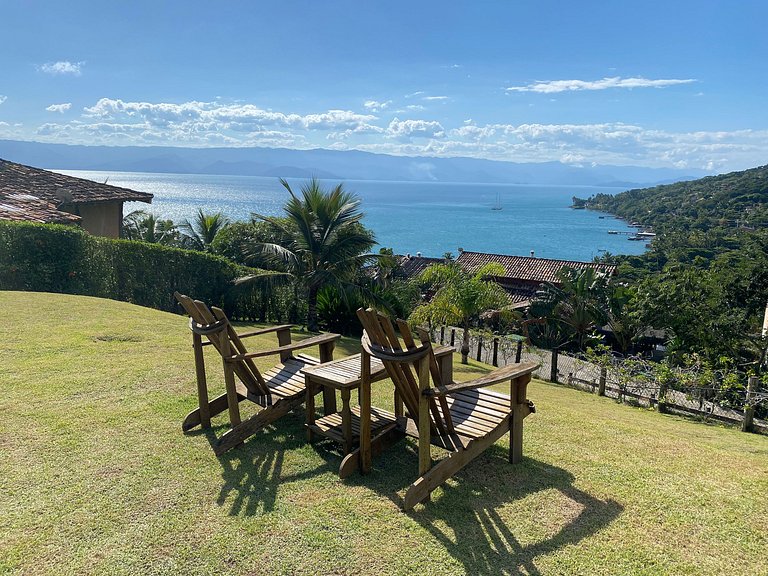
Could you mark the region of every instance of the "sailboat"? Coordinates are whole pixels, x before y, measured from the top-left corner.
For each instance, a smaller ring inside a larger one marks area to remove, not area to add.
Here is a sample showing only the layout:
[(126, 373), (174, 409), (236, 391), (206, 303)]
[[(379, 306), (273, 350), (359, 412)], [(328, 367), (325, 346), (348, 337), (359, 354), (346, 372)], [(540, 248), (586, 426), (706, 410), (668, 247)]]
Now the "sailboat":
[(492, 210), (497, 211), (503, 210), (502, 209), (500, 198), (500, 194), (498, 191), (496, 197), (496, 201), (492, 209)]

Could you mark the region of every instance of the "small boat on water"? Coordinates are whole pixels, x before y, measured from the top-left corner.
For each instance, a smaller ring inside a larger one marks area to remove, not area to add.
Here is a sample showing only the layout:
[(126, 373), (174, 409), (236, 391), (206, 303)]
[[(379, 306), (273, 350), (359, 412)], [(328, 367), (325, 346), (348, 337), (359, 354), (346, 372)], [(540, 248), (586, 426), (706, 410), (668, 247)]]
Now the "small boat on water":
[(609, 229), (608, 234), (617, 235), (618, 233), (618, 231), (614, 230), (610, 230)]
[(496, 201), (491, 210), (498, 211), (502, 210), (501, 202), (500, 198), (500, 194), (498, 191), (496, 197)]

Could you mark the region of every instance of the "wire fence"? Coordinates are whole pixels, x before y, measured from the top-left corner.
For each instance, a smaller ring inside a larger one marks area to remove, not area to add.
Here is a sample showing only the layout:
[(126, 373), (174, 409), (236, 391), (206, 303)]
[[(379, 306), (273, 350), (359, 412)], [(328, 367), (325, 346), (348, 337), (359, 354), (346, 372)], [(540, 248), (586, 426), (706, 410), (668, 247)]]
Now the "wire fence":
[[(533, 375), (537, 378), (567, 385), (621, 401), (657, 408), (661, 411), (681, 412), (692, 415), (741, 425), (744, 430), (768, 434), (768, 422), (755, 416), (768, 414), (768, 389), (761, 388), (756, 378), (747, 379), (745, 375), (710, 372), (706, 374), (695, 366), (670, 371), (663, 380), (659, 378), (658, 364), (646, 359), (611, 357), (609, 361), (598, 364), (587, 359), (555, 350), (542, 349), (527, 345), (521, 337), (496, 336), (491, 333), (469, 333), (469, 357), (494, 366), (505, 366), (510, 364), (531, 361), (540, 365)], [(450, 345), (460, 352), (463, 337), (463, 328), (447, 326), (432, 329), (433, 342)]]

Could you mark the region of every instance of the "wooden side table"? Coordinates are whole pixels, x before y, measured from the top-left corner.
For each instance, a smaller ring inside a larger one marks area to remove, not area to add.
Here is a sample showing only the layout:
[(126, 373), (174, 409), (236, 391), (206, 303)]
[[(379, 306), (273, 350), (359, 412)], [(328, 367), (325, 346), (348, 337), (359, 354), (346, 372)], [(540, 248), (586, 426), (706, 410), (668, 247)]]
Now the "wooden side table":
[[(358, 443), (364, 456), (357, 461), (363, 472), (367, 472), (370, 465), (371, 438), (384, 435), (398, 427), (398, 419), (396, 415), (388, 411), (371, 406), (371, 392), (368, 386), (363, 389), (361, 353), (349, 357), (304, 368), (306, 391), (305, 409), (308, 440), (312, 440), (315, 434), (330, 438), (342, 444), (345, 456), (339, 470), (339, 476), (344, 478), (357, 466), (347, 457), (356, 451), (355, 446)], [(324, 391), (340, 391), (342, 406), (340, 412), (327, 413), (320, 419), (315, 420), (315, 397), (319, 386), (324, 387)], [(453, 348), (446, 346), (436, 346), (435, 351), (436, 360), (440, 363), (443, 377), (449, 379), (445, 382), (452, 382), (452, 358)], [(368, 382), (374, 382), (387, 378), (385, 367), (379, 359), (371, 358), (371, 373)], [(350, 401), (352, 389), (359, 389), (359, 406), (352, 407)]]
[[(306, 423), (309, 441), (317, 434), (330, 438), (343, 444), (345, 456), (353, 450), (356, 437), (359, 438), (361, 416), (359, 407), (352, 408), (350, 403), (351, 391), (361, 386), (361, 354), (305, 368), (303, 371), (307, 390), (305, 403), (307, 416)], [(315, 421), (315, 406), (314, 399), (319, 386), (340, 391), (342, 406), (340, 412), (328, 414)], [(394, 421), (387, 412), (371, 409), (372, 428), (376, 430)], [(377, 381), (388, 377), (381, 361), (372, 362), (371, 381)]]

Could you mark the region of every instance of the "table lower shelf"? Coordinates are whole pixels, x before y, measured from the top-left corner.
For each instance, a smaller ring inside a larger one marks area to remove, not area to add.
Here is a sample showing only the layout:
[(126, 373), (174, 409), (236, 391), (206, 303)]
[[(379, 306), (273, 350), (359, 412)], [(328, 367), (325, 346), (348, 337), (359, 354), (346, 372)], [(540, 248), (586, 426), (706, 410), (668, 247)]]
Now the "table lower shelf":
[[(342, 422), (342, 413), (335, 413), (323, 417), (308, 425), (309, 430), (320, 435), (327, 437), (343, 444), (345, 441)], [(373, 407), (371, 410), (371, 435), (374, 436), (385, 427), (395, 425), (396, 421), (395, 415), (385, 410)], [(355, 444), (359, 443), (360, 427), (360, 410), (358, 406), (351, 408), (351, 425), (353, 440)]]

